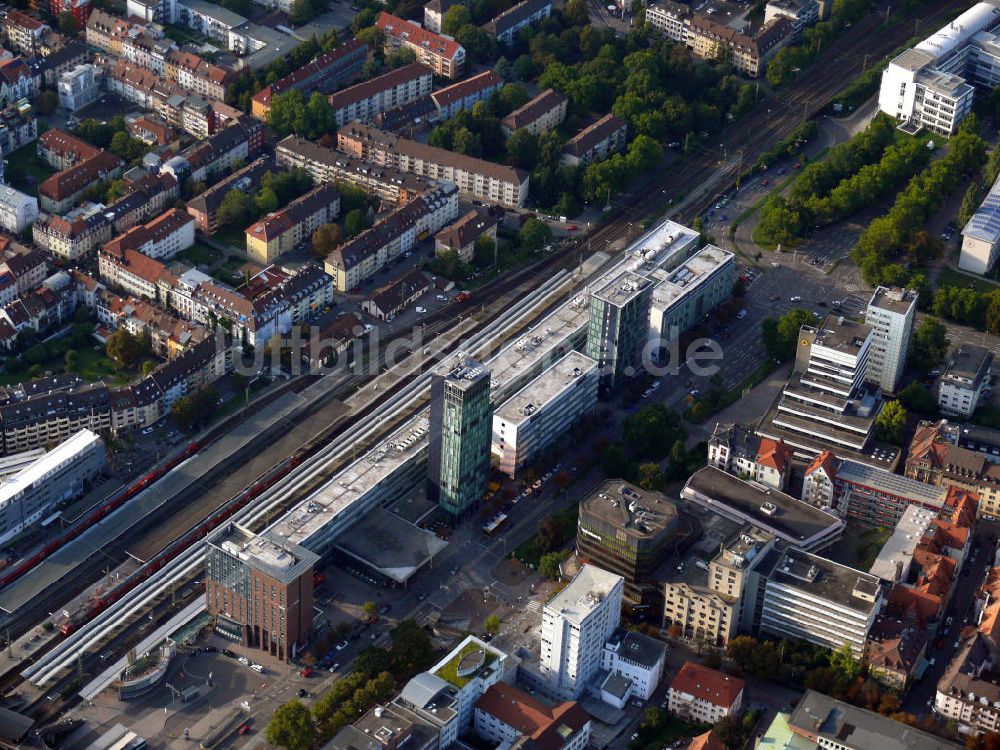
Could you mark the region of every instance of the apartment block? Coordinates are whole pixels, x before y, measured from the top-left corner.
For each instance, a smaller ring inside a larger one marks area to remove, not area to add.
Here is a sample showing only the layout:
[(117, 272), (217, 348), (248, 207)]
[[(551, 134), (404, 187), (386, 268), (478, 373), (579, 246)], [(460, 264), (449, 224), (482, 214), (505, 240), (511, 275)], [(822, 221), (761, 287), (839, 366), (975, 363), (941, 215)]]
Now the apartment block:
[(64, 214), (78, 204), (84, 191), (95, 183), (117, 177), (121, 172), (123, 163), (118, 157), (111, 153), (102, 150), (96, 155), (78, 164), (53, 175), (41, 183), (38, 190), (39, 202), (42, 209), (51, 213)]
[(965, 343), (949, 354), (947, 365), (938, 382), (938, 405), (942, 413), (949, 416), (971, 417), (978, 407), (990, 385), (994, 354), (986, 349)]
[(523, 129), (536, 136), (554, 129), (563, 123), (566, 117), (568, 102), (568, 97), (551, 89), (547, 89), (540, 94), (512, 112), (501, 120), (501, 129), (509, 138), (515, 131)]
[(465, 64), (465, 49), (453, 39), (430, 31), (413, 22), (399, 18), (383, 11), (378, 16), (375, 25), (385, 36), (385, 50), (391, 53), (403, 47), (412, 50), (416, 57), (416, 61), (433, 70), (435, 74), (451, 79), (456, 79), (463, 73)]
[(167, 211), (146, 224), (133, 227), (107, 244), (104, 249), (109, 254), (120, 255), (126, 250), (139, 252), (148, 257), (159, 260), (168, 260), (194, 244), (194, 219), (179, 209), (174, 208)]
[(19, 191), (7, 185), (0, 185), (0, 226), (14, 234), (20, 234), (37, 220), (39, 212), (37, 199)]
[(646, 10), (646, 23), (656, 30), (662, 33), (668, 38), (676, 42), (686, 43), (687, 27), (692, 14), (690, 6), (673, 0), (659, 0), (656, 2), (650, 3)]
[(631, 700), (649, 701), (658, 687), (663, 674), (667, 646), (663, 641), (638, 632), (618, 627), (603, 647), (601, 668), (609, 673), (601, 687), (603, 701), (621, 709)]
[(495, 746), (507, 746), (519, 743), (558, 750), (584, 750), (588, 745), (591, 734), (591, 718), (580, 704), (574, 701), (565, 701), (551, 708), (532, 696), (510, 685), (499, 683), (490, 687), (477, 702), (475, 708), (475, 730), (479, 737)]
[(886, 393), (894, 393), (904, 372), (915, 316), (918, 295), (915, 291), (894, 287), (878, 286), (869, 302), (864, 323), (872, 328), (873, 338), (869, 353), (868, 380), (877, 384)]
[(551, 0), (523, 0), (518, 3), (484, 25), (483, 29), (501, 45), (510, 46), (516, 42), (518, 35), (521, 30), (538, 24), (551, 15), (552, 5)]
[(493, 647), (477, 637), (469, 635), (425, 673), (454, 685), (456, 719), (459, 731), (466, 731), (474, 725), (477, 702), (495, 686), (508, 687), (505, 683), (513, 681), (516, 671), (516, 659)]
[(178, 155), (169, 159), (161, 165), (159, 172), (172, 174), (179, 182), (186, 177), (196, 181), (209, 179), (231, 169), (238, 163), (244, 163), (257, 156), (264, 144), (264, 129), (261, 123), (245, 115), (236, 118), (226, 127), (187, 148)]
[(167, 270), (164, 263), (133, 249), (125, 248), (114, 253), (103, 249), (98, 256), (99, 277), (112, 288), (120, 289), (133, 296), (158, 301), (165, 299), (173, 284), (174, 278)]
[(95, 47), (118, 57), (122, 56), (122, 43), (130, 32), (132, 26), (128, 21), (108, 13), (100, 9), (94, 9), (88, 19), (85, 29), (85, 38), (88, 45)]
[(582, 130), (565, 143), (561, 158), (561, 164), (576, 166), (585, 166), (591, 162), (605, 159), (612, 153), (624, 150), (627, 140), (627, 123), (609, 113)]
[(54, 128), (44, 132), (37, 140), (37, 155), (53, 169), (61, 171), (77, 165), (98, 155), (101, 150), (67, 132)]
[(820, 4), (815, 0), (768, 0), (765, 6), (764, 24), (776, 18), (787, 18), (792, 24), (794, 38), (799, 39), (804, 29), (815, 24), (820, 19)]
[(516, 477), (520, 471), (539, 458), (547, 448), (566, 435), (572, 425), (596, 407), (598, 384), (597, 362), (580, 352), (569, 352), (530, 384), (499, 406), (494, 413), (492, 427), (492, 460), (494, 467), (511, 477)]
[(249, 195), (257, 192), (261, 180), (265, 174), (274, 171), (274, 160), (268, 156), (261, 156), (234, 173), (216, 183), (194, 198), (187, 202), (186, 207), (188, 214), (192, 216), (198, 229), (207, 234), (213, 234), (217, 229), (217, 212), (224, 198), (230, 191), (235, 190)]
[(364, 281), (383, 269), (392, 261), (401, 257), (415, 246), (418, 236), (424, 232), (433, 233), (458, 218), (458, 190), (452, 183), (443, 183), (439, 187), (429, 190), (395, 211), (375, 225), (340, 245), (329, 255), (324, 263), (324, 271), (333, 278), (335, 288), (339, 291), (357, 290)]
[(5, 11), (2, 26), (3, 32), (8, 44), (17, 52), (29, 55), (40, 53), (44, 36), (51, 31), (51, 27), (37, 18), (15, 8), (11, 7)]
[(73, 69), (62, 74), (58, 82), (58, 93), (60, 106), (74, 112), (94, 102), (100, 94), (100, 85), (95, 66), (89, 63), (77, 66)]
[(432, 179), (452, 181), (464, 195), (487, 202), (513, 207), (523, 206), (527, 196), (529, 174), (522, 170), (455, 153), (415, 141), (399, 138), (389, 133), (359, 124), (353, 124), (339, 130), (337, 135), (338, 149), (351, 156), (382, 166)]
[(777, 16), (768, 20), (754, 36), (750, 36), (717, 21), (706, 15), (694, 14), (687, 23), (685, 42), (695, 55), (707, 60), (728, 60), (736, 70), (753, 79), (763, 74), (767, 63), (778, 51), (793, 40), (796, 31), (793, 24), (787, 17)]
[(329, 101), (334, 113), (337, 128), (355, 120), (366, 124), (373, 122), (376, 115), (428, 96), (432, 90), (433, 74), (430, 69), (419, 63), (412, 63), (361, 83), (341, 90), (331, 95)]
[(905, 465), (905, 476), (931, 485), (969, 490), (979, 497), (979, 514), (988, 518), (1000, 517), (1000, 465), (981, 451), (956, 444), (954, 433), (945, 420), (937, 422), (922, 422), (918, 427), (909, 448)]
[(69, 261), (77, 261), (102, 246), (111, 239), (114, 228), (101, 212), (89, 213), (70, 219), (51, 214), (41, 213), (32, 227), (33, 244), (59, 258)]
[(487, 213), (473, 209), (452, 224), (438, 232), (435, 236), (435, 250), (437, 255), (450, 251), (455, 252), (463, 262), (471, 263), (473, 259), (477, 242), (482, 237), (490, 238), (495, 244), (497, 233), (497, 221)]
[(345, 42), (330, 52), (319, 56), (301, 68), (258, 92), (252, 99), (252, 115), (260, 119), (266, 119), (273, 96), (294, 89), (304, 93), (316, 91), (327, 94), (331, 93), (341, 84), (352, 80), (359, 75), (365, 63), (371, 54), (371, 49), (359, 40), (352, 39)]
[(340, 214), (340, 194), (333, 186), (323, 185), (294, 200), (286, 207), (261, 219), (246, 229), (246, 250), (250, 258), (266, 265), (273, 263), (278, 257), (308, 240), (317, 228), (334, 220)]
[(276, 145), (276, 158), (279, 166), (304, 168), (310, 174), (316, 184), (343, 182), (357, 186), (391, 205), (401, 206), (413, 200), (432, 186), (430, 180), (408, 173), (385, 167), (378, 167), (367, 162), (294, 136), (288, 136)]
[(0, 428), (3, 432), (3, 447), (6, 455), (30, 450), (54, 447), (82, 430), (98, 433), (111, 428), (111, 413), (108, 389), (102, 383), (86, 384), (74, 377), (58, 379), (41, 379), (24, 386), (4, 405), (0, 407)]
[(771, 488), (784, 491), (791, 475), (793, 452), (784, 442), (761, 437), (748, 428), (736, 424), (724, 425), (718, 423), (708, 443), (708, 465), (746, 479), (750, 479)]
[(0, 111), (0, 156), (6, 156), (18, 149), (36, 140), (38, 136), (38, 123), (33, 108), (12, 106)]
[(713, 724), (726, 717), (738, 715), (742, 706), (745, 685), (744, 681), (721, 672), (686, 660), (672, 682), (667, 694), (668, 710), (671, 714), (690, 722), (702, 724)]
[(487, 70), (436, 90), (430, 96), (433, 105), (436, 109), (436, 116), (438, 120), (449, 120), (461, 111), (470, 111), (478, 101), (488, 101), (492, 95), (500, 90), (504, 84), (503, 79), (492, 70)]

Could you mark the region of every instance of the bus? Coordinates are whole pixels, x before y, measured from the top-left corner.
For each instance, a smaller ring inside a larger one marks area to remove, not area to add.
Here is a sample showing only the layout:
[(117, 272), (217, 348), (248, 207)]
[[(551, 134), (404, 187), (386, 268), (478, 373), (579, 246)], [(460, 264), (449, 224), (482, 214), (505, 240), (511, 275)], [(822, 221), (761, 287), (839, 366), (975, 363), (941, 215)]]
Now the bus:
[(482, 527), (483, 531), (487, 536), (491, 536), (497, 533), (505, 524), (509, 517), (504, 513), (499, 513)]

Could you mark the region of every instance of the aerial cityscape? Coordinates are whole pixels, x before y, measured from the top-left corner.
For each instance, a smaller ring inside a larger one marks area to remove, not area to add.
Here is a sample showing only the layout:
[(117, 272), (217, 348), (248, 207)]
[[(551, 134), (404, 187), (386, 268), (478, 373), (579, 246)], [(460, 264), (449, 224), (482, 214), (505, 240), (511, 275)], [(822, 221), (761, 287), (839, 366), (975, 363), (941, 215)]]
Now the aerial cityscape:
[(0, 750), (1000, 750), (1000, 386), (1000, 93), (1000, 0), (10, 0), (0, 5)]

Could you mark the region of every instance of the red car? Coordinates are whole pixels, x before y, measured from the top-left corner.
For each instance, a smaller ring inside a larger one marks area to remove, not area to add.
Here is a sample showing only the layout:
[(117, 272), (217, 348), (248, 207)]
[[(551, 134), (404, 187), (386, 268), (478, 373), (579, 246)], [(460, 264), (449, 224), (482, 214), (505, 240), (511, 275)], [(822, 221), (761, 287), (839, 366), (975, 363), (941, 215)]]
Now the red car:
[(578, 229), (577, 225), (576, 225), (571, 224), (566, 226), (566, 230), (569, 231), (575, 231)]
[(242, 736), (242, 735), (246, 735), (249, 731), (249, 727), (247, 724), (243, 724), (238, 731), (238, 734)]
[(797, 162), (794, 164), (794, 168), (796, 169), (800, 169), (801, 167), (801, 162)]
[(769, 184), (769, 180), (770, 179), (766, 178), (761, 181), (761, 185), (764, 186), (768, 186)]
[(310, 677), (314, 670), (310, 667), (306, 667), (300, 671), (300, 676), (305, 678)]

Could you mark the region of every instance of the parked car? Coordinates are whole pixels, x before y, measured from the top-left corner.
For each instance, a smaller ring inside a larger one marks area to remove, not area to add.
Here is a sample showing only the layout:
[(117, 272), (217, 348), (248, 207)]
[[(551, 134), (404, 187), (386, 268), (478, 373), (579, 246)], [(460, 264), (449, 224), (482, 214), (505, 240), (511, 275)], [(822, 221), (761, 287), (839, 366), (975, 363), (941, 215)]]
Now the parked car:
[(336, 649), (337, 651), (341, 651), (345, 649), (349, 646), (349, 642), (345, 640), (337, 644)]

